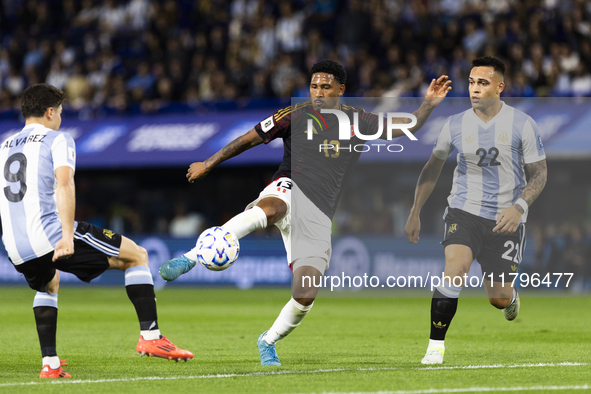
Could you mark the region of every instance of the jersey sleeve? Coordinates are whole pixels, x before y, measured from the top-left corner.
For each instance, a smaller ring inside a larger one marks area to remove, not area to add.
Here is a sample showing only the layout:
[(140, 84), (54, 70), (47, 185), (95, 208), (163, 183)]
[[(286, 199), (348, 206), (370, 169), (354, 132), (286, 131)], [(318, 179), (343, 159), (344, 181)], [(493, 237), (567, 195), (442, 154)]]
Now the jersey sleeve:
[(66, 133), (60, 133), (55, 139), (51, 147), (51, 153), (54, 165), (54, 170), (58, 168), (63, 166), (67, 166), (75, 170), (76, 160), (76, 156), (75, 143), (73, 139), (70, 134)]
[(536, 122), (531, 117), (525, 122), (522, 137), (523, 156), (525, 164), (533, 163), (545, 159), (546, 157), (542, 142)]
[(451, 154), (454, 149), (451, 138), (450, 127), (450, 121), (449, 119), (444, 125), (438, 137), (433, 150), (433, 155), (442, 160), (446, 160)]
[(263, 140), (264, 143), (267, 144), (277, 138), (283, 138), (289, 134), (291, 123), (292, 107), (290, 106), (278, 111), (263, 120), (254, 127), (255, 130)]

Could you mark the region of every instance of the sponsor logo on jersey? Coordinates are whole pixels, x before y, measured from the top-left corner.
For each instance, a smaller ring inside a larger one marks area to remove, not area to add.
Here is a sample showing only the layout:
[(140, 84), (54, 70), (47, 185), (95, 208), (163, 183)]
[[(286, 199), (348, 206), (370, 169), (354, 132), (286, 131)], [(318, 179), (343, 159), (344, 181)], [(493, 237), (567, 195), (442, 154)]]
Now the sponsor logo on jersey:
[(262, 131), (265, 133), (266, 133), (274, 127), (274, 125), (273, 116), (271, 116), (265, 119), (260, 123)]
[(106, 229), (105, 230), (104, 228), (103, 233), (107, 238), (112, 239), (115, 233), (113, 231)]
[(472, 137), (468, 137), (464, 139), (466, 140), (465, 141), (468, 143), (472, 143), (474, 140), (474, 138)]
[(448, 230), (448, 233), (454, 233), (457, 229), (457, 225), (458, 224), (455, 223), (451, 224)]
[(538, 147), (540, 149), (544, 148), (543, 147), (542, 141), (540, 136), (537, 137)]
[(432, 322), (435, 328), (442, 329), (446, 327), (448, 325), (446, 324), (442, 324), (441, 320), (440, 322), (437, 323), (433, 322)]

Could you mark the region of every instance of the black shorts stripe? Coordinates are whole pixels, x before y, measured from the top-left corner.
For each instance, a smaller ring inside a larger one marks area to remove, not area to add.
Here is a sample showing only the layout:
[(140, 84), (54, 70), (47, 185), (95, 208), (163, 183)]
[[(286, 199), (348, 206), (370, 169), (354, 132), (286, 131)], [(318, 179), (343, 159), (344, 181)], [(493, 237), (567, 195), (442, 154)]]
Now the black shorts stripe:
[(114, 248), (112, 247), (108, 247), (98, 242), (93, 238), (91, 234), (82, 234), (75, 232), (74, 238), (80, 240), (97, 249), (108, 255), (116, 257), (119, 255), (119, 249)]

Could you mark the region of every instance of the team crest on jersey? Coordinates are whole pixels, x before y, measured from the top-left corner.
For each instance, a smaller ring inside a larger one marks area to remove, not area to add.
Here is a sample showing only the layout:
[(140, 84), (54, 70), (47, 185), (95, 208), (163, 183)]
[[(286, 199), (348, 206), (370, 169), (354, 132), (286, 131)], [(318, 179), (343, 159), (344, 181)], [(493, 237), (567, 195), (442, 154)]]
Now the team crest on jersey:
[(115, 233), (113, 231), (106, 229), (105, 230), (104, 228), (103, 233), (107, 238), (112, 239)]
[(458, 224), (455, 223), (451, 224), (448, 230), (448, 233), (454, 233), (457, 229), (457, 225)]
[(508, 142), (508, 133), (506, 132), (500, 132), (498, 136), (498, 141), (505, 143)]
[(472, 143), (474, 140), (474, 138), (472, 137), (468, 137), (464, 139), (466, 140), (465, 141), (468, 143)]
[(516, 272), (517, 270), (517, 265), (513, 264), (512, 266), (511, 264), (511, 268), (513, 272)]

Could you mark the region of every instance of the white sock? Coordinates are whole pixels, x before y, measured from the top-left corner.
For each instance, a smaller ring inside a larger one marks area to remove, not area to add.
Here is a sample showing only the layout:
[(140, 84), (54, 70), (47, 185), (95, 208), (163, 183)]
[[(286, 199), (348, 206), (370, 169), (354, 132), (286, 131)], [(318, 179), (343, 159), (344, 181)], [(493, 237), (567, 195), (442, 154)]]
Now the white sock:
[(431, 350), (432, 349), (441, 349), (445, 350), (444, 340), (434, 340), (430, 339), (427, 351)]
[[(265, 228), (267, 225), (267, 218), (265, 212), (258, 206), (254, 206), (254, 207), (243, 212), (237, 215), (221, 226), (225, 230), (230, 232), (240, 239), (255, 230)], [(193, 261), (197, 261), (197, 249), (196, 247), (183, 255)]]
[(300, 323), (308, 313), (314, 304), (307, 306), (301, 305), (292, 298), (285, 306), (280, 313), (278, 317), (263, 339), (269, 344), (271, 345), (275, 344), (278, 340), (282, 339), (294, 330)]
[(43, 357), (42, 362), (42, 366), (49, 365), (50, 368), (53, 369), (58, 369), (60, 366), (60, 360), (58, 356), (52, 356), (50, 357)]
[(240, 239), (247, 235), (253, 231), (267, 227), (267, 218), (265, 212), (259, 206), (255, 206), (237, 215), (221, 226), (225, 230), (230, 232)]
[(160, 338), (161, 334), (159, 329), (155, 329), (157, 330), (141, 330), (140, 334), (143, 338), (145, 340), (155, 340)]

